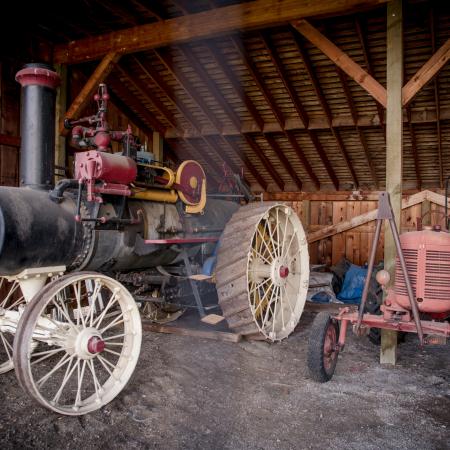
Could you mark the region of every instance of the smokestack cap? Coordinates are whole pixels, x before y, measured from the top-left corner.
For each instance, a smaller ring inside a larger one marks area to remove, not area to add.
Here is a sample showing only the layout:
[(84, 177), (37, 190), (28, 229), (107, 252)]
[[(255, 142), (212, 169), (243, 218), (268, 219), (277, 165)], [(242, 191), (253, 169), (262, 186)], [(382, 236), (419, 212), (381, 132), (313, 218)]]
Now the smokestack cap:
[(26, 64), (16, 75), (16, 81), (20, 83), (22, 87), (31, 85), (35, 85), (47, 87), (52, 89), (56, 89), (60, 83), (60, 79), (59, 74), (55, 72), (51, 66), (45, 64), (39, 63), (34, 63), (30, 64)]

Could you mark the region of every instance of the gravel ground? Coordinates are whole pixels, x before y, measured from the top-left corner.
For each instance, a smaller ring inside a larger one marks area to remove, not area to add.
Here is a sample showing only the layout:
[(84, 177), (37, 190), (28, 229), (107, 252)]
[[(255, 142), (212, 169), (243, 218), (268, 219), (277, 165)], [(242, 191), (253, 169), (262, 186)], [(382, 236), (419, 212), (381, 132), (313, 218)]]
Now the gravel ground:
[(226, 343), (181, 336), (146, 333), (138, 366), (128, 386), (113, 402), (94, 414), (76, 418), (59, 416), (41, 408), (25, 395), (18, 385), (13, 372), (3, 375), (0, 387), (0, 449), (18, 448), (105, 449), (126, 448), (197, 449), (443, 449), (450, 448), (450, 345), (418, 350), (414, 335), (399, 347), (399, 364), (394, 368), (382, 368), (378, 362), (378, 349), (363, 338), (350, 337), (346, 348), (340, 357), (335, 376), (330, 383), (316, 384), (308, 379), (305, 366), (308, 332), (313, 315), (305, 313), (297, 330), (288, 340), (275, 345), (259, 342)]

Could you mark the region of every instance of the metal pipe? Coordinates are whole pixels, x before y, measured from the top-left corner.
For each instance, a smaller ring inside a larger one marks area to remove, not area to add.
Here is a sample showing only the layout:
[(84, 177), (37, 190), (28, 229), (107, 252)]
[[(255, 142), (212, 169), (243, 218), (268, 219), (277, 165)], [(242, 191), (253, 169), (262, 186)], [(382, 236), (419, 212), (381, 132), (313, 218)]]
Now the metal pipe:
[(63, 195), (66, 189), (70, 188), (74, 188), (74, 189), (79, 187), (79, 183), (78, 180), (72, 179), (63, 179), (58, 182), (53, 190), (50, 191), (49, 196), (51, 200), (57, 203), (61, 202), (64, 198)]
[(377, 223), (370, 256), (369, 263), (362, 296), (361, 302), (359, 307), (358, 316), (358, 320), (356, 326), (356, 332), (360, 328), (364, 313), (364, 310), (367, 299), (370, 282), (371, 276), (373, 271), (374, 263), (376, 255), (377, 245), (380, 236), (382, 221), (382, 219), (377, 219)]
[(55, 124), (55, 105), (56, 89), (60, 81), (59, 75), (46, 65), (33, 63), (27, 65), (16, 74), (16, 80), (22, 85), (21, 131), (20, 176), (20, 185), (38, 189), (49, 189), (53, 186), (54, 168)]

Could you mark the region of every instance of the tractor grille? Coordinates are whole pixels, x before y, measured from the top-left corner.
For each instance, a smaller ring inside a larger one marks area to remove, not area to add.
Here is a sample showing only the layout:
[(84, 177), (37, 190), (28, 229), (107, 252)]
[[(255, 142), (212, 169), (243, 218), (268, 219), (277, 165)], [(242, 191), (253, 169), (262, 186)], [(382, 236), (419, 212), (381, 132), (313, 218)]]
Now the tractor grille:
[(426, 269), (425, 298), (430, 298), (438, 300), (448, 300), (450, 297), (450, 252), (440, 251), (434, 251), (428, 250), (426, 253)]
[[(403, 252), (407, 268), (408, 273), (413, 290), (414, 295), (416, 295), (417, 276), (418, 256), (418, 251), (415, 249), (403, 249)], [(400, 262), (397, 256), (396, 263), (395, 286), (395, 290), (396, 294), (403, 295), (407, 296), (408, 294), (404, 277), (403, 272), (401, 268)]]

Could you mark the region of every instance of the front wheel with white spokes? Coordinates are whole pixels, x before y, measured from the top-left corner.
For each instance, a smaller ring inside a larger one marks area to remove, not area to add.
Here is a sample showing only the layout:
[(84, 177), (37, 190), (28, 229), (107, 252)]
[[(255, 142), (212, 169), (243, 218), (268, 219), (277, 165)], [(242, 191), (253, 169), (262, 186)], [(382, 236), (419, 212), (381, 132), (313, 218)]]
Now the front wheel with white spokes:
[(20, 306), (25, 304), (25, 300), (18, 281), (10, 281), (3, 277), (0, 280), (0, 374), (6, 373), (14, 368), (13, 359), (13, 345), (16, 328), (16, 323), (13, 318), (18, 317), (18, 311)]
[(242, 335), (262, 334), (269, 341), (277, 341), (286, 338), (295, 328), (301, 316), (306, 299), (309, 277), (309, 260), (306, 236), (299, 218), (292, 209), (285, 205), (259, 203), (246, 206), (237, 211), (227, 225), (221, 238), (216, 273), (219, 303), (231, 329)]
[(44, 290), (35, 296), (20, 319), (14, 344), (14, 365), (20, 384), (40, 404), (58, 413), (69, 415), (82, 415), (98, 409), (113, 400), (125, 386), (133, 373), (139, 356), (142, 335), (139, 311), (131, 294), (117, 281), (107, 276), (96, 273), (81, 272), (67, 275), (50, 283)]

